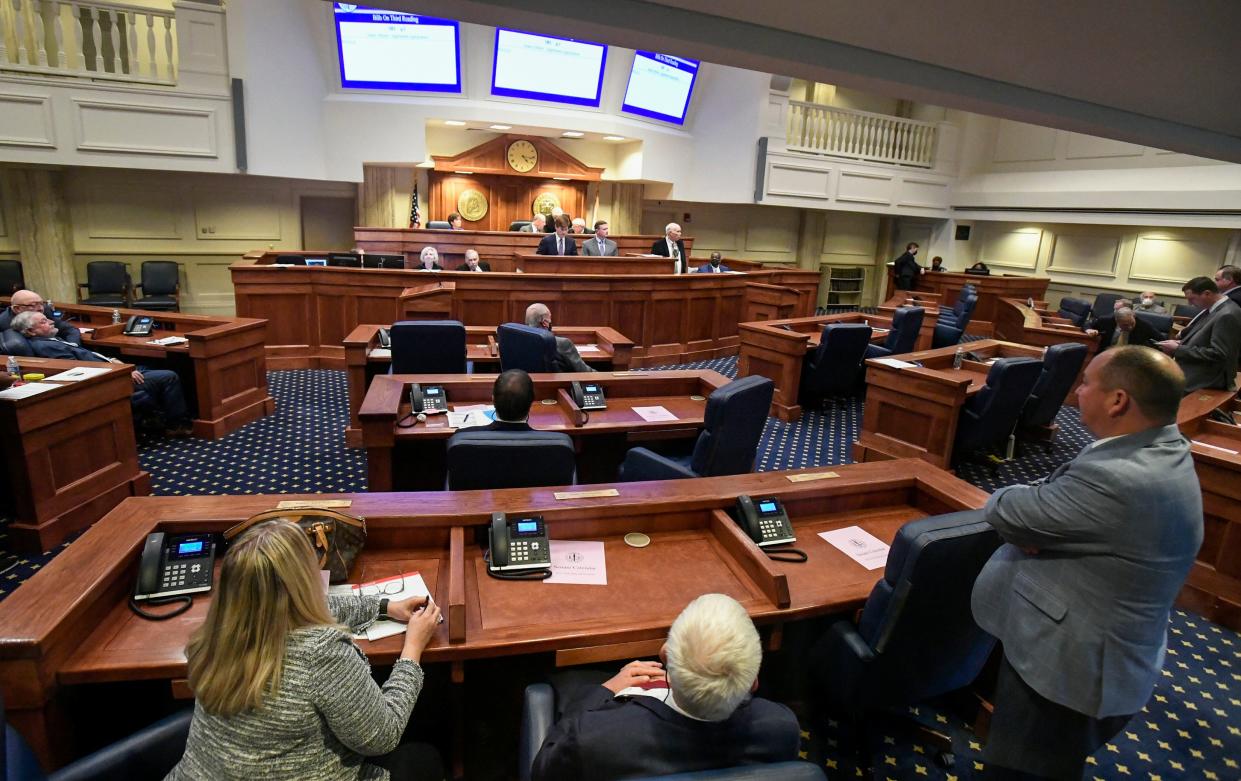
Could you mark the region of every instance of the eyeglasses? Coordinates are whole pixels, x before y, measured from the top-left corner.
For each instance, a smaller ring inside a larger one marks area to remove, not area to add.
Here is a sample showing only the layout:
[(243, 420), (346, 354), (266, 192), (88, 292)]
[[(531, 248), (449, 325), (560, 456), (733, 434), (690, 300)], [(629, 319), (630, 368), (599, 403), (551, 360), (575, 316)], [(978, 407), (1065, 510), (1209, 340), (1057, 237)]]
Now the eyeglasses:
[(11, 308), (15, 309), (38, 308), (43, 308), (47, 302), (40, 300), (22, 304), (11, 304)]

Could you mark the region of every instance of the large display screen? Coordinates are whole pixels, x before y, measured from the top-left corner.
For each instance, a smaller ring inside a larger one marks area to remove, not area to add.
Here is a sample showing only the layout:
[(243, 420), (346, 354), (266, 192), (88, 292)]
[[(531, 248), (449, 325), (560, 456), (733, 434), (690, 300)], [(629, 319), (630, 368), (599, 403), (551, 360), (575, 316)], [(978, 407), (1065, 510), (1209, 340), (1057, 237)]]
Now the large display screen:
[(336, 2), (334, 8), (342, 88), (420, 91), (461, 92), (459, 31), (457, 22), (449, 20), (370, 8), (353, 4)]
[(601, 86), (607, 49), (605, 45), (540, 34), (535, 34), (497, 28), (496, 32), (492, 88), (492, 95), (533, 99), (596, 107), (600, 105)]
[(622, 111), (680, 125), (684, 123), (690, 99), (700, 65), (699, 61), (638, 50), (635, 55), (623, 104)]

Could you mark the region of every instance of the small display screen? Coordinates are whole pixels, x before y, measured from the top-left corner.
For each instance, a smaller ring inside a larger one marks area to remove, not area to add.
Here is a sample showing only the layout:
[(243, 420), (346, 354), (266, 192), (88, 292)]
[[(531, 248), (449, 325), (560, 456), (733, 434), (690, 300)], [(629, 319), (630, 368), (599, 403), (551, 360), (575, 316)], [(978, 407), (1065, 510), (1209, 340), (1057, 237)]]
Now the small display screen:
[(596, 393), (600, 392), (599, 386), (591, 384), (587, 384), (585, 387), (585, 392), (590, 393)]
[(761, 500), (758, 505), (759, 511), (765, 514), (774, 513), (778, 512), (778, 504), (773, 500)]
[(326, 259), (321, 259), (309, 258), (305, 261), (307, 266), (326, 266), (327, 264)]
[(440, 391), (439, 387), (429, 387), (425, 392), (425, 394), (430, 396), (439, 395)]
[(523, 520), (516, 523), (517, 533), (522, 534), (532, 534), (537, 533), (538, 527), (539, 525), (537, 521), (531, 520)]
[(193, 541), (183, 542), (178, 545), (178, 555), (189, 555), (201, 553), (203, 549), (203, 543), (200, 539)]

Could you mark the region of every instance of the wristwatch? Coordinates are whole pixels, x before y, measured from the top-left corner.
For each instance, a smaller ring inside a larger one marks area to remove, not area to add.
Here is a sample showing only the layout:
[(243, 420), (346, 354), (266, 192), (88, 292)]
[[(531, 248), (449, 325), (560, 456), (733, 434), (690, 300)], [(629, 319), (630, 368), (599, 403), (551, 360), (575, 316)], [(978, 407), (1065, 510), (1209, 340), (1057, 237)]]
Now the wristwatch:
[(390, 619), (388, 612), (389, 598), (381, 598), (379, 605), (379, 607), (377, 619)]

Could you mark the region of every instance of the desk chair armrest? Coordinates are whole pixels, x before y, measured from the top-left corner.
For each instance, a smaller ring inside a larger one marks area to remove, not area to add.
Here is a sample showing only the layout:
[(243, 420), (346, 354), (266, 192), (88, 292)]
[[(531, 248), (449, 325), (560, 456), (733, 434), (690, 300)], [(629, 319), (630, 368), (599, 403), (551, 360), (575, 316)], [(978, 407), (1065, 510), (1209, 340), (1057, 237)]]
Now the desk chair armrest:
[(683, 479), (699, 477), (693, 471), (674, 461), (645, 448), (636, 447), (629, 450), (620, 468), (620, 480), (627, 482), (654, 480)]
[(518, 768), (520, 781), (530, 781), (533, 763), (554, 721), (554, 691), (551, 685), (544, 683), (527, 685), (524, 693), (520, 734)]
[(891, 351), (885, 347), (872, 344), (867, 346), (866, 350), (864, 354), (864, 359), (877, 358), (886, 357), (892, 355)]
[(127, 778), (150, 778), (163, 777), (175, 766), (184, 753), (193, 713), (193, 709), (186, 709), (163, 719), (126, 738), (89, 755), (50, 775), (48, 781), (90, 781), (94, 779)]

